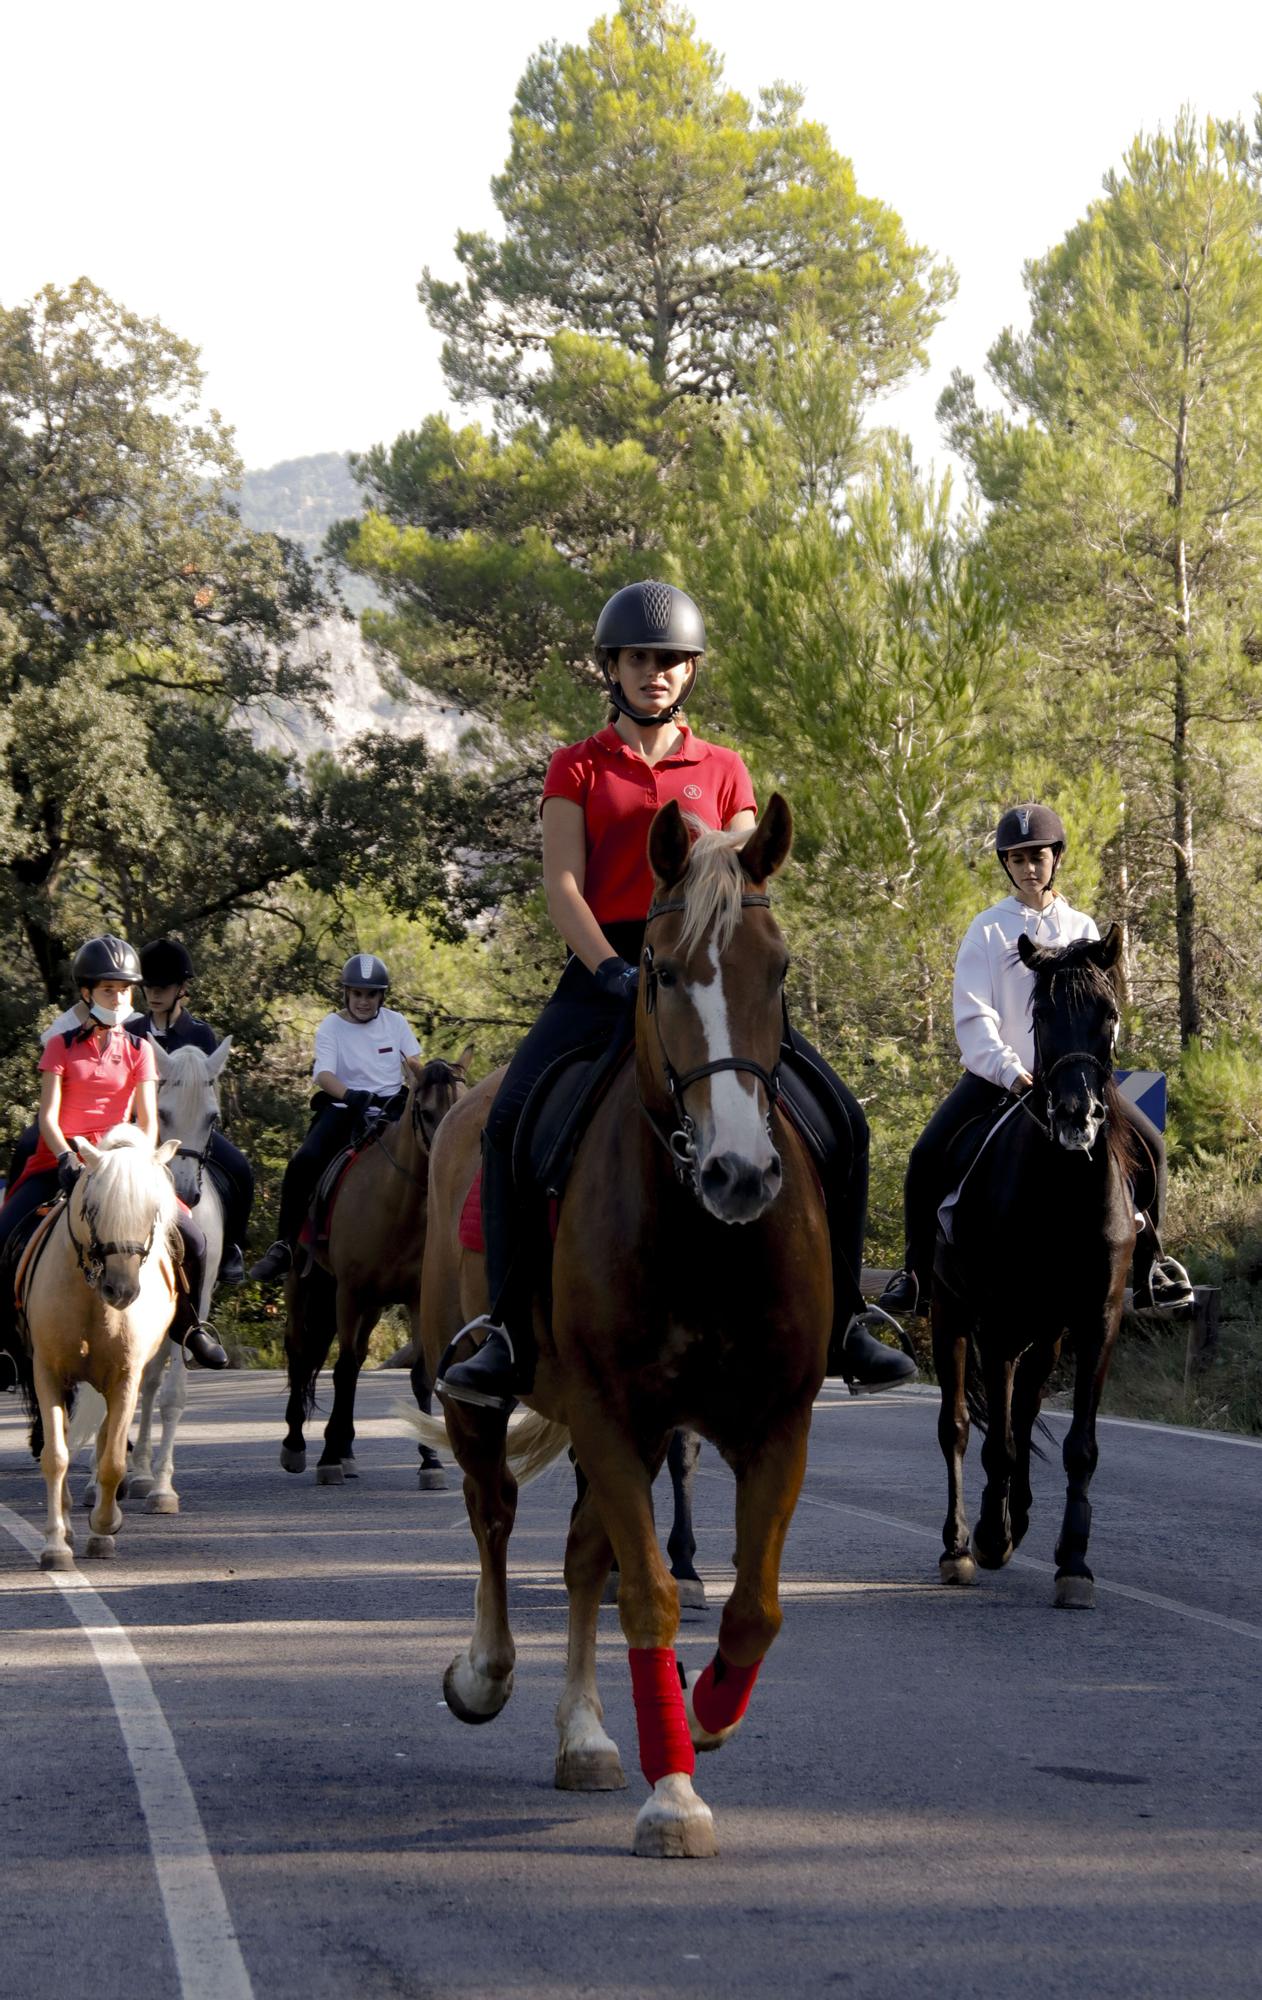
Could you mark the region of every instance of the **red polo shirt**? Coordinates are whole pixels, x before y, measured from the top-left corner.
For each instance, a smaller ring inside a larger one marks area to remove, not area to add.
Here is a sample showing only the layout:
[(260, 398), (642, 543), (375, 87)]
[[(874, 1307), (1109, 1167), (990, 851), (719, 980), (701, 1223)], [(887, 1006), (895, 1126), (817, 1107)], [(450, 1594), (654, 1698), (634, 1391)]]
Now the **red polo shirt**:
[[(56, 1072), (62, 1077), (58, 1123), (67, 1139), (85, 1138), (95, 1144), (107, 1130), (128, 1120), (136, 1088), (141, 1082), (156, 1080), (157, 1068), (151, 1041), (120, 1028), (98, 1029), (93, 1036), (81, 1037), (74, 1032), (54, 1034), (44, 1048), (39, 1065), (40, 1072)], [(57, 1165), (41, 1136), (27, 1172), (42, 1172)]]
[(716, 831), (726, 827), (737, 812), (757, 809), (752, 782), (738, 753), (698, 738), (681, 722), (683, 741), (676, 752), (652, 767), (623, 741), (612, 724), (580, 743), (557, 750), (550, 761), (542, 798), (566, 798), (583, 806), (588, 854), (583, 895), (600, 925), (644, 920), (653, 898), (653, 874), (647, 858), (647, 839), (652, 820), (659, 808), (672, 799)]

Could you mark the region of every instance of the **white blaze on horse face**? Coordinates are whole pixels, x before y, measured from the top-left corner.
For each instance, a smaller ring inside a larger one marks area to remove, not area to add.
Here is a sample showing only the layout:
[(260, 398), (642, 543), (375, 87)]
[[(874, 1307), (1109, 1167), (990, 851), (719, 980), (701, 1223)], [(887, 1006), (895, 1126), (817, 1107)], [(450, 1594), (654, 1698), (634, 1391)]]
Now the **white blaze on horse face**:
[[(767, 1110), (761, 1088), (751, 1073), (726, 1069), (708, 1077), (708, 1103), (698, 1102), (694, 1115), (702, 1200), (707, 1208), (725, 1222), (752, 1220), (776, 1196), (780, 1181), (780, 1164), (767, 1127)], [(702, 1026), (708, 1063), (734, 1055), (721, 966), (708, 982), (694, 981), (685, 988)], [(722, 1177), (715, 1170), (717, 1163), (724, 1162), (729, 1172)]]

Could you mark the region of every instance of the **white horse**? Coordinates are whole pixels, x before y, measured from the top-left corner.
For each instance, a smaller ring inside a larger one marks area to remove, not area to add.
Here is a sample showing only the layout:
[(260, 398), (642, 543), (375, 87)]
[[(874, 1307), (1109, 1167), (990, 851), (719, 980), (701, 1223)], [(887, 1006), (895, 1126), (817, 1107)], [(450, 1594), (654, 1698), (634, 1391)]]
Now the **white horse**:
[[(223, 1253), (225, 1213), (217, 1184), (207, 1169), (208, 1149), (221, 1112), (216, 1083), (231, 1050), (232, 1038), (228, 1035), (209, 1056), (191, 1045), (169, 1054), (154, 1043), (159, 1079), (157, 1102), (161, 1137), (179, 1145), (171, 1169), (177, 1194), (192, 1211), (207, 1241), (201, 1294), (195, 1302), (200, 1319), (207, 1319)], [(147, 1512), (178, 1514), (181, 1502), (172, 1480), (175, 1437), (187, 1400), (187, 1369), (183, 1353), (172, 1341), (150, 1361), (142, 1379), (137, 1437), (127, 1479), (127, 1494), (145, 1498)], [(161, 1440), (155, 1457), (151, 1441), (155, 1402), (161, 1425)]]

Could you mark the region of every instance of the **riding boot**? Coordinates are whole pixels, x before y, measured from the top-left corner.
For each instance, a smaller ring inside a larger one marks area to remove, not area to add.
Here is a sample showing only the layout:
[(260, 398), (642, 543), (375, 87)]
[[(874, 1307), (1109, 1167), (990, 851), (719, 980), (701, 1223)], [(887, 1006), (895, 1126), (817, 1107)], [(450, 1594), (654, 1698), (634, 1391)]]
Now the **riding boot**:
[[(507, 1411), (533, 1387), (537, 1356), (534, 1337), (532, 1302), (514, 1269), (516, 1259), (512, 1221), (515, 1190), (510, 1149), (496, 1143), (483, 1133), (481, 1202), (490, 1313), (476, 1317), (452, 1340), (441, 1361), (435, 1387), (443, 1398)], [(470, 1357), (447, 1366), (448, 1358), (466, 1337), (481, 1338), (481, 1343)]]
[(892, 1275), (878, 1299), (878, 1304), (882, 1311), (892, 1316), (911, 1316), (917, 1312), (920, 1294), (920, 1287), (916, 1273), (909, 1263)]
[(201, 1322), (194, 1307), (191, 1292), (184, 1289), (182, 1284), (177, 1283), (177, 1297), (174, 1315), (168, 1332), (170, 1337), (182, 1350), (202, 1367), (213, 1370), (227, 1369), (230, 1364), (227, 1353), (214, 1336)]
[(245, 1281), (245, 1269), (241, 1247), (235, 1242), (227, 1241), (223, 1248), (218, 1275), (219, 1282), (234, 1286)]
[(293, 1265), (293, 1252), (290, 1243), (283, 1238), (278, 1238), (269, 1247), (262, 1257), (252, 1265), (248, 1275), (252, 1281), (268, 1282), (286, 1275)]

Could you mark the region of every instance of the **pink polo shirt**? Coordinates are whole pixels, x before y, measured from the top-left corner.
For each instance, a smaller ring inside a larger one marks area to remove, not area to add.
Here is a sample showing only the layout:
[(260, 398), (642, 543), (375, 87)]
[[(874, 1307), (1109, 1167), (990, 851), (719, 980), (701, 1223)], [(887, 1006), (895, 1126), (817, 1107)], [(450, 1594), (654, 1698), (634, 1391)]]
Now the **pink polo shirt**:
[(679, 723), (684, 739), (676, 752), (653, 767), (627, 745), (611, 724), (583, 742), (557, 750), (550, 761), (542, 797), (570, 799), (583, 807), (588, 853), (583, 895), (599, 924), (644, 921), (652, 900), (653, 874), (647, 858), (647, 838), (657, 810), (672, 799), (716, 831), (725, 828), (738, 811), (757, 809), (752, 782), (738, 753), (694, 736), (686, 723)]
[[(43, 1050), (38, 1070), (60, 1074), (62, 1082), (58, 1123), (67, 1139), (85, 1138), (95, 1144), (105, 1132), (129, 1118), (135, 1091), (140, 1083), (157, 1080), (157, 1068), (151, 1041), (120, 1028), (100, 1029), (87, 1038), (74, 1033), (53, 1033)], [(41, 1137), (27, 1172), (43, 1172), (58, 1164)]]

